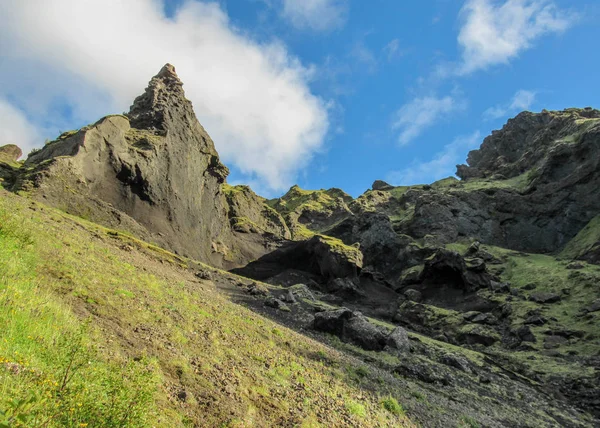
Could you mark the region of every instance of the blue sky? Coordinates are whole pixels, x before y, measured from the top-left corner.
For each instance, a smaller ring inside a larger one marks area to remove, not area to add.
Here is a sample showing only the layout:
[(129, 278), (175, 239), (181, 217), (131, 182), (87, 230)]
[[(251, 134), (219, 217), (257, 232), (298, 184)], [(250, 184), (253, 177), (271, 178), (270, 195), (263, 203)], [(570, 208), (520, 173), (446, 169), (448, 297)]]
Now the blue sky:
[(594, 43), (600, 39), (600, 6), (593, 0), (427, 0), (419, 2), (388, 0), (225, 0), (215, 3), (184, 0), (90, 0), (86, 2), (47, 0), (45, 9), (33, 0), (0, 4), (0, 78), (9, 84), (0, 89), (0, 144), (15, 142), (30, 150), (58, 132), (92, 122), (105, 114), (123, 111), (166, 61), (175, 64), (201, 122), (211, 134), (225, 163), (231, 168), (230, 183), (250, 183), (261, 195), (278, 196), (294, 183), (308, 189), (339, 187), (355, 196), (366, 190), (376, 178), (399, 185), (431, 182), (454, 174), (456, 163), (463, 163), (469, 150), (477, 148), (485, 136), (522, 110), (558, 109), (598, 105), (600, 90), (597, 80), (600, 58)]

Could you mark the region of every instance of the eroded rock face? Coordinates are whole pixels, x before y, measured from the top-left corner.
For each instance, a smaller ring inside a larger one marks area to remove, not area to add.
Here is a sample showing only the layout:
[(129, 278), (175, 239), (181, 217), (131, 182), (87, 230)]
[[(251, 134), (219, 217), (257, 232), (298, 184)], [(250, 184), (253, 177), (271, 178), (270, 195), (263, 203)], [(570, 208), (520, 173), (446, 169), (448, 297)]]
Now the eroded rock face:
[(259, 280), (266, 280), (277, 277), (288, 271), (299, 271), (312, 275), (324, 284), (338, 278), (357, 278), (363, 265), (363, 257), (361, 251), (355, 246), (344, 245), (342, 241), (332, 238), (317, 235), (306, 241), (284, 243), (279, 249), (271, 252), (242, 268), (233, 270), (235, 273)]
[(586, 133), (598, 124), (593, 121), (600, 118), (600, 111), (588, 108), (584, 109), (569, 109), (562, 111), (544, 111), (538, 114), (529, 112), (522, 112), (513, 119), (509, 119), (506, 125), (499, 131), (495, 131), (483, 141), (481, 148), (470, 152), (467, 161), (468, 165), (459, 165), (457, 175), (463, 179), (498, 176), (497, 177), (511, 178), (517, 176), (537, 165), (546, 163), (548, 158), (564, 151), (569, 144), (556, 144), (564, 138), (564, 143), (573, 143), (572, 138), (590, 138)]
[[(261, 233), (241, 237), (231, 228), (228, 213), (234, 209), (240, 218), (251, 214), (241, 212), (245, 207), (251, 212), (254, 205), (230, 207), (222, 189), (229, 170), (220, 162), (213, 142), (196, 117), (191, 104), (185, 97), (182, 83), (171, 65), (166, 65), (150, 82), (145, 92), (135, 100), (127, 116), (109, 116), (79, 131), (66, 133), (27, 159), (26, 170), (16, 184), (18, 189), (30, 189), (35, 197), (69, 212), (115, 228), (125, 229), (149, 241), (157, 243), (178, 253), (220, 266), (238, 266), (268, 251)], [(267, 229), (285, 232), (285, 228), (275, 219), (261, 223)]]
[(265, 199), (257, 195), (247, 186), (242, 185), (234, 186), (224, 185), (223, 190), (229, 207), (228, 216), (232, 227), (235, 231), (245, 233), (254, 233), (265, 232), (286, 239), (291, 239), (291, 234), (283, 218), (280, 214), (265, 203)]
[[(485, 243), (529, 252), (553, 252), (561, 249), (587, 224), (600, 209), (600, 198), (588, 198), (600, 185), (600, 111), (589, 109), (571, 109), (560, 112), (522, 113), (507, 123), (503, 129), (486, 138), (480, 149), (469, 153), (469, 166), (459, 165), (457, 174), (467, 181), (465, 186), (429, 191), (415, 191), (412, 196), (415, 205), (414, 215), (403, 230), (410, 235), (420, 238), (428, 234), (437, 235), (442, 243), (455, 241), (464, 237), (474, 237)], [(486, 186), (481, 179), (496, 180), (504, 185)], [(466, 185), (470, 182), (474, 183), (471, 188)]]

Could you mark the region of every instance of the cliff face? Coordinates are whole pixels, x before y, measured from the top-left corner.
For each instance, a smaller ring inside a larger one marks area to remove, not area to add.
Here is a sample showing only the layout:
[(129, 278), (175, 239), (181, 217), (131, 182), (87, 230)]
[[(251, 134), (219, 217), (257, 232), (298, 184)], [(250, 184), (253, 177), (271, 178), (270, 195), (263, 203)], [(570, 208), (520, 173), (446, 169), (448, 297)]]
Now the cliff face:
[(460, 182), (450, 182), (435, 184), (425, 191), (414, 191), (405, 195), (404, 202), (414, 205), (414, 215), (402, 227), (403, 231), (420, 238), (426, 235), (437, 235), (441, 242), (451, 242), (464, 237), (471, 237), (487, 243), (517, 250), (537, 252), (558, 252), (600, 211), (600, 198), (592, 197), (600, 184), (600, 111), (588, 109), (570, 109), (561, 112), (523, 113), (508, 122), (503, 129), (485, 139), (480, 149), (470, 152), (468, 160), (469, 166), (459, 165), (457, 174), (464, 179)]
[(127, 116), (109, 116), (88, 127), (64, 134), (27, 159), (23, 172), (14, 187), (18, 190), (29, 190), (34, 197), (72, 213), (103, 224), (127, 230), (141, 237), (158, 243), (178, 253), (221, 266), (236, 266), (265, 252), (262, 230), (249, 237), (245, 235), (238, 239), (238, 234), (231, 228), (228, 218), (229, 206), (223, 188), (229, 170), (220, 162), (212, 140), (195, 116), (191, 102), (185, 98), (182, 83), (171, 65), (166, 65), (150, 82), (144, 94), (136, 98)]

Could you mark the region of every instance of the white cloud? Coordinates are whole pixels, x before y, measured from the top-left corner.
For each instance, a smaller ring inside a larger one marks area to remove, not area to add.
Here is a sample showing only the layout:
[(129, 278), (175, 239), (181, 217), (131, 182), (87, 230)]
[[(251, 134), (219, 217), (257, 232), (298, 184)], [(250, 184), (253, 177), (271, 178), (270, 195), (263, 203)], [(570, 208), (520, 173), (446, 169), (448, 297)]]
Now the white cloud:
[(536, 92), (524, 90), (518, 90), (509, 103), (492, 107), (488, 109), (483, 113), (483, 117), (488, 120), (493, 119), (498, 119), (509, 115), (518, 113), (525, 110), (529, 110), (535, 101), (536, 96)]
[(0, 98), (0, 146), (8, 144), (16, 144), (22, 149), (25, 155), (33, 148), (40, 143), (41, 138), (34, 125), (29, 122), (22, 111), (18, 110), (6, 101)]
[(342, 27), (346, 22), (348, 10), (348, 0), (283, 0), (283, 9), (282, 14), (289, 22), (297, 28), (323, 32)]
[(461, 12), (464, 19), (464, 24), (459, 33), (458, 41), (463, 51), (463, 62), (458, 74), (465, 74), (494, 65), (507, 63), (521, 52), (531, 47), (538, 38), (549, 33), (559, 33), (564, 31), (572, 24), (574, 19), (573, 15), (557, 8), (553, 2), (548, 0), (508, 0), (501, 3), (491, 0), (467, 0)]
[(189, 0), (183, 3), (171, 19), (164, 16), (162, 0), (90, 0), (74, 2), (70, 0), (21, 0), (13, 2), (0, 2), (0, 50), (4, 59), (0, 64), (0, 80), (12, 83), (0, 86), (0, 96), (11, 100), (40, 126), (65, 129), (74, 122), (93, 121), (105, 114), (126, 111), (136, 96), (142, 93), (149, 80), (167, 61), (175, 65), (200, 120), (213, 138), (224, 161), (237, 166), (249, 179), (259, 180), (271, 189), (284, 190), (292, 183), (298, 171), (310, 161), (311, 155), (321, 147), (328, 128), (328, 113), (325, 103), (311, 93), (307, 84), (312, 74), (279, 43), (259, 44), (235, 29), (217, 4)]
[(400, 132), (398, 139), (400, 145), (406, 145), (421, 134), (427, 128), (431, 126), (438, 120), (449, 116), (451, 113), (464, 110), (466, 106), (464, 102), (452, 96), (447, 96), (442, 98), (438, 98), (434, 96), (427, 96), (420, 98), (416, 98), (403, 106), (394, 114), (392, 129)]
[(392, 39), (383, 49), (384, 53), (389, 61), (393, 61), (396, 57), (400, 56), (402, 53), (400, 50), (400, 43), (399, 39)]
[(481, 134), (477, 131), (470, 135), (458, 137), (452, 142), (448, 144), (430, 160), (425, 162), (414, 161), (411, 166), (400, 171), (395, 171), (391, 172), (386, 176), (387, 180), (396, 185), (428, 184), (443, 178), (454, 175), (456, 170), (456, 165), (462, 163), (466, 158), (468, 151), (478, 148), (481, 143)]
[(374, 53), (367, 46), (364, 41), (359, 41), (353, 45), (352, 49), (349, 55), (352, 60), (359, 64), (360, 64), (360, 68), (365, 70), (370, 73), (375, 72), (378, 66), (378, 61)]

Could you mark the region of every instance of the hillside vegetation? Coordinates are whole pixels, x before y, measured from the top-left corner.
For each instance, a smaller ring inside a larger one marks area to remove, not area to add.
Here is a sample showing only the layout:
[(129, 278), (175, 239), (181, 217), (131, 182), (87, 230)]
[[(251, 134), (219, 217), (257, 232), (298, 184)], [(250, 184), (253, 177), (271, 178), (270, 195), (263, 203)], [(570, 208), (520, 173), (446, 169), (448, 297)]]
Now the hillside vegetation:
[(187, 261), (151, 245), (2, 191), (0, 198), (0, 323), (3, 332), (0, 344), (0, 426), (98, 427), (197, 426), (412, 426), (399, 404), (382, 389), (380, 396), (362, 390), (348, 375), (356, 363), (316, 342), (299, 335), (225, 299), (210, 282), (197, 279), (187, 267)]

